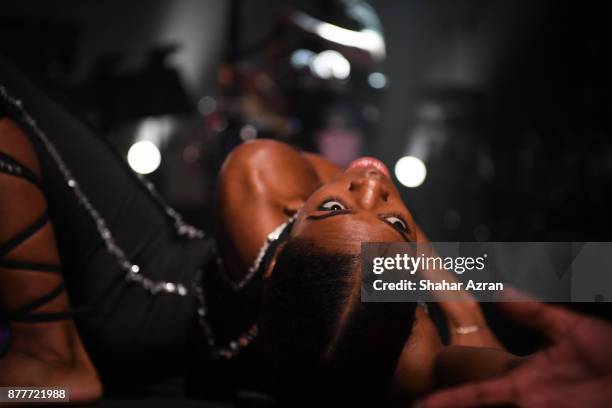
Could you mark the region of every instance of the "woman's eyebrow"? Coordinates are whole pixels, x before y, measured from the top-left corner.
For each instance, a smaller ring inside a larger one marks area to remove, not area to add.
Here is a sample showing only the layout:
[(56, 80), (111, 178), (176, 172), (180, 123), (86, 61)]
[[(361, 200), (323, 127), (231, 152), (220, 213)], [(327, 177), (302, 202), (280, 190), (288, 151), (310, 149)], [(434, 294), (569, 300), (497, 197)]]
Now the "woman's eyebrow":
[[(307, 215), (306, 219), (315, 221), (329, 218), (335, 216), (354, 214), (354, 212), (350, 209), (341, 210), (331, 211), (324, 214), (316, 215)], [(411, 242), (409, 238), (407, 237), (400, 231), (395, 228), (387, 222), (381, 219), (378, 219), (382, 222), (387, 226), (400, 235), (403, 240), (407, 242)]]
[(330, 211), (326, 213), (318, 215), (308, 215), (306, 218), (310, 220), (319, 220), (324, 219), (335, 216), (342, 215), (352, 214), (355, 212), (349, 209), (343, 209), (345, 210), (340, 210)]

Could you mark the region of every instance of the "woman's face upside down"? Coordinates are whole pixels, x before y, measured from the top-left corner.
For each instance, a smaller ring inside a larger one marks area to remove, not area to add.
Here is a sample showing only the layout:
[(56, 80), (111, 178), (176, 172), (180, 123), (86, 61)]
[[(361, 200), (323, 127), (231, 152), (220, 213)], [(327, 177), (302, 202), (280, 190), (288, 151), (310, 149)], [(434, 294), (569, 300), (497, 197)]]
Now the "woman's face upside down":
[(344, 172), (337, 174), (333, 179), (316, 190), (305, 202), (292, 230), (291, 237), (311, 239), (326, 249), (335, 252), (358, 252), (361, 242), (389, 242), (416, 241), (416, 227), (412, 216), (402, 201), (398, 191), (390, 179), (388, 171), (382, 162), (369, 158), (355, 160)]

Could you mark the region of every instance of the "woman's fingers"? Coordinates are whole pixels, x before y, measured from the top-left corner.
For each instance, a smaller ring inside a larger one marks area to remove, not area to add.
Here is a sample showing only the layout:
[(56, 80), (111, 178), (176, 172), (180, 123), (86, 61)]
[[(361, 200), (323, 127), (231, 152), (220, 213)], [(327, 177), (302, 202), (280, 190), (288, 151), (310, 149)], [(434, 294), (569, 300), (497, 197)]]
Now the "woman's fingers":
[(540, 330), (545, 333), (551, 338), (557, 339), (561, 337), (581, 320), (581, 315), (563, 308), (538, 302), (503, 302), (498, 305), (507, 315), (517, 322), (529, 327)]
[(498, 305), (502, 311), (518, 323), (541, 331), (545, 333), (551, 338), (558, 338), (562, 336), (577, 323), (582, 319), (581, 315), (564, 308), (540, 302), (523, 292), (513, 288), (509, 288), (504, 291), (503, 296), (508, 299), (521, 300), (519, 301), (513, 301), (499, 302)]
[(510, 375), (505, 377), (485, 382), (478, 382), (438, 392), (420, 401), (416, 406), (420, 408), (459, 408), (476, 407), (484, 405), (503, 404), (508, 404), (515, 403), (518, 395), (514, 376)]

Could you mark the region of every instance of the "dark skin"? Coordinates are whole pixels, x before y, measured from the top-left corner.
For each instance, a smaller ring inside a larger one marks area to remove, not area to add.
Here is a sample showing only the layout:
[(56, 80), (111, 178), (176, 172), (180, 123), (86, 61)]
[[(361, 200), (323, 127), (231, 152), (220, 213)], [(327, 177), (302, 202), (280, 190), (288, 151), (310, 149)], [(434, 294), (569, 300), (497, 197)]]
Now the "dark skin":
[[(229, 267), (231, 274), (239, 281), (259, 250), (259, 243), (263, 242), (268, 233), (298, 211), (298, 215), (291, 232), (292, 237), (311, 239), (333, 252), (358, 253), (361, 242), (423, 242), (428, 241), (403, 203), (395, 186), (386, 176), (374, 169), (354, 169), (345, 171), (318, 156), (299, 152), (287, 145), (278, 142), (261, 140), (244, 144), (235, 150), (226, 161), (220, 175), (219, 206), (220, 226), (226, 235), (221, 243), (224, 259), (236, 259)], [(398, 400), (407, 401), (432, 389), (435, 385), (434, 368), (437, 358), (441, 356), (470, 369), (455, 373), (460, 378), (444, 378), (450, 383), (503, 373), (517, 362), (517, 358), (506, 353), (489, 329), (477, 302), (441, 303), (451, 329), (476, 324), (482, 328), (477, 332), (467, 335), (452, 335), (451, 346), (479, 346), (478, 352), (459, 347), (452, 353), (442, 353), (444, 347), (432, 322), (422, 309), (418, 308), (413, 334), (407, 343), (397, 365), (393, 391)], [(482, 360), (484, 364), (473, 364), (477, 360)]]
[(606, 321), (584, 315), (555, 306), (536, 302), (508, 302), (498, 304), (508, 316), (541, 332), (549, 338), (550, 345), (528, 357), (522, 364), (495, 378), (481, 378), (469, 383), (433, 393), (417, 405), (422, 408), (462, 408), (497, 405), (541, 408), (552, 407), (574, 407), (579, 406), (603, 408), (612, 406), (612, 354), (609, 349), (612, 342), (612, 326)]
[[(401, 200), (399, 193), (392, 182), (378, 173), (364, 186), (363, 169), (346, 172), (318, 155), (300, 152), (285, 144), (269, 140), (259, 140), (241, 145), (226, 160), (219, 176), (218, 204), (219, 212), (218, 236), (222, 237), (220, 244), (231, 273), (238, 281), (252, 262), (269, 232), (304, 207), (302, 214), (293, 229), (295, 235), (297, 231), (304, 232), (304, 237), (313, 237), (331, 250), (353, 250), (359, 247), (360, 241), (374, 241), (378, 239), (389, 242), (406, 240), (421, 242), (428, 241)], [(451, 328), (474, 324), (481, 324), (484, 330), (468, 335), (453, 335), (452, 343), (459, 345), (479, 345), (500, 348), (500, 344), (486, 327), (486, 323), (477, 302), (463, 302), (459, 304), (441, 303)], [(306, 210), (313, 214), (324, 199), (331, 197), (341, 198), (345, 205), (351, 204), (356, 213), (345, 217), (333, 217), (316, 223), (305, 219)], [(380, 218), (384, 215), (396, 214), (405, 222), (408, 232), (402, 233)], [(332, 245), (334, 241), (343, 243), (336, 247)], [(352, 182), (354, 188), (352, 192), (348, 190)], [(346, 235), (356, 239), (345, 240)]]
[[(229, 156), (221, 170), (218, 195), (219, 221), (217, 234), (223, 260), (231, 277), (238, 280), (244, 275), (257, 254), (268, 233), (298, 211), (299, 215), (291, 235), (314, 239), (331, 250), (355, 252), (361, 241), (401, 242), (425, 240), (391, 181), (378, 172), (367, 169), (357, 169), (345, 172), (318, 156), (300, 152), (284, 144), (271, 141), (256, 141), (243, 144)], [(44, 323), (11, 323), (12, 341), (9, 351), (0, 361), (0, 386), (22, 385), (69, 386), (73, 403), (89, 403), (101, 397), (102, 387), (72, 320)], [(405, 347), (396, 369), (394, 392), (400, 400), (406, 400), (430, 390), (434, 384), (434, 364), (443, 348), (433, 324), (423, 311), (419, 309), (413, 335)], [(46, 207), (45, 196), (23, 180), (0, 173), (0, 242), (4, 242), (31, 223)], [(60, 276), (32, 272), (25, 273), (0, 267), (0, 300), (5, 308), (11, 309), (48, 292), (61, 280)], [(467, 303), (442, 306), (451, 326), (479, 324), (483, 329), (478, 333), (453, 339), (453, 344), (466, 344), (474, 346), (495, 346), (499, 344), (488, 330), (477, 304)], [(10, 119), (1, 119), (0, 124), (0, 150), (16, 158), (40, 175), (37, 158), (27, 138)], [(8, 255), (7, 259), (34, 260), (60, 264), (51, 223)], [(60, 297), (36, 310), (52, 312), (66, 310), (70, 306), (67, 294), (63, 293)], [(330, 209), (339, 212), (329, 216)], [(503, 370), (505, 362), (495, 369)]]
[[(101, 396), (102, 388), (95, 369), (84, 348), (73, 320), (33, 324), (11, 322), (12, 339), (9, 351), (0, 361), (0, 386), (68, 386), (71, 390), (71, 401), (78, 403), (93, 402)], [(24, 180), (0, 173), (0, 242), (5, 242), (34, 221), (47, 207), (46, 201), (41, 192)], [(27, 272), (0, 267), (0, 301), (4, 307), (10, 310), (46, 293), (55, 287), (62, 279), (59, 275), (31, 271)], [(48, 222), (43, 228), (7, 255), (5, 259), (61, 264), (54, 237), (52, 223)], [(28, 140), (15, 123), (7, 119), (0, 119), (0, 150), (16, 158), (40, 177), (40, 169), (36, 155)], [(69, 299), (64, 291), (58, 298), (38, 308), (36, 312), (59, 312), (69, 309)]]

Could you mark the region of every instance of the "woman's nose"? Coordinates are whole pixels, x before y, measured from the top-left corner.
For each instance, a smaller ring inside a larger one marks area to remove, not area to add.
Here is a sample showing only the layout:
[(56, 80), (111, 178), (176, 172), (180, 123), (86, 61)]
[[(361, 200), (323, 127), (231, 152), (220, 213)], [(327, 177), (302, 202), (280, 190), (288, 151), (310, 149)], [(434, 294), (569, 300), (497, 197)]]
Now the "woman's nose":
[(355, 181), (351, 182), (349, 189), (355, 196), (357, 202), (365, 209), (372, 209), (381, 201), (387, 201), (389, 193), (383, 181), (383, 175), (378, 171), (373, 169), (369, 169), (365, 172), (364, 176)]

